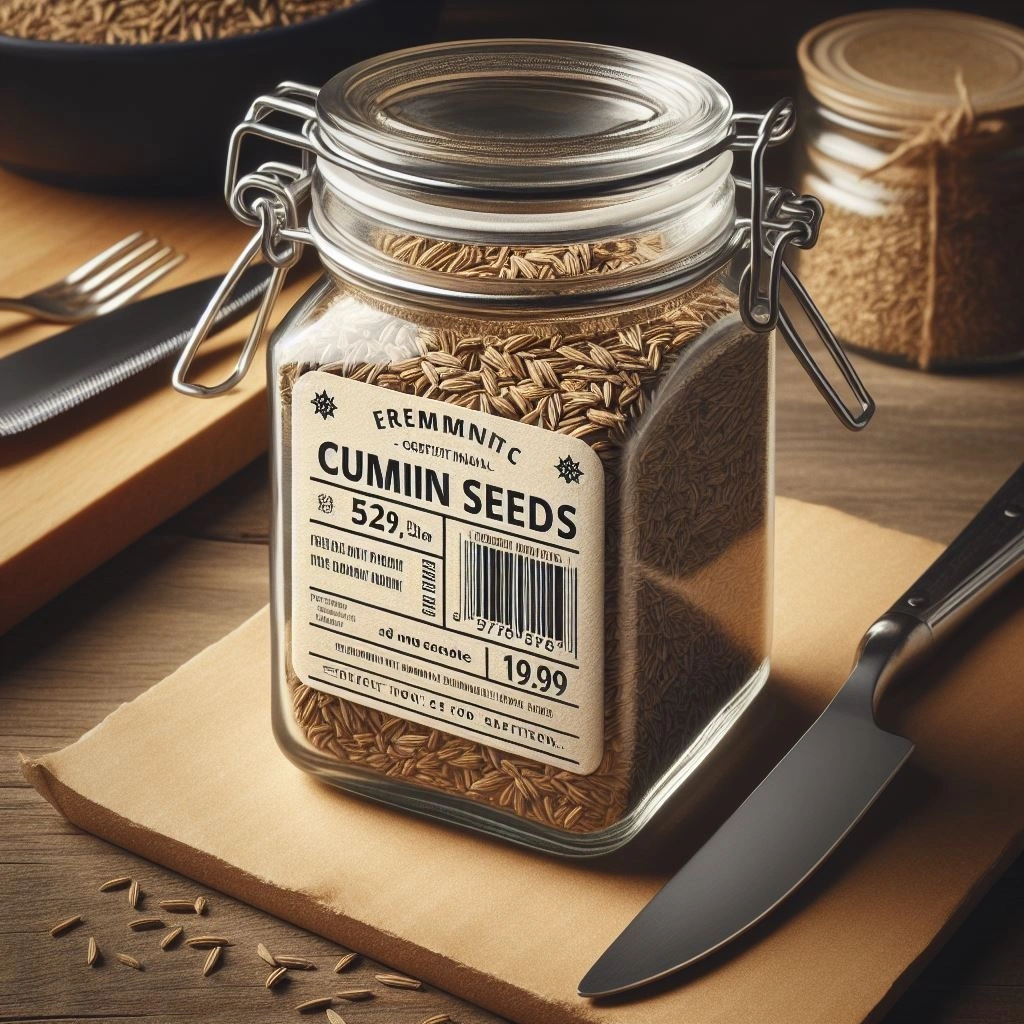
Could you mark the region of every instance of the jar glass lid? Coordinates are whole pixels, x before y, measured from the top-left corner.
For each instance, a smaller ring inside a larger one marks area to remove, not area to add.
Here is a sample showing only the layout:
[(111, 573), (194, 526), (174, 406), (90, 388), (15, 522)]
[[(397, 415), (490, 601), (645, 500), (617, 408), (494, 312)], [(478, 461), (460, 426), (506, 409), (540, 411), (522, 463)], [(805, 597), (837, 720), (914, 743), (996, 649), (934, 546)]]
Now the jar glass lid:
[(332, 78), (320, 91), (317, 102), (318, 129), (324, 146), (350, 169), (423, 188), (510, 193), (556, 190), (604, 190), (669, 173), (719, 151), (731, 134), (732, 103), (724, 88), (701, 71), (667, 58), (615, 47), (575, 42), (512, 39), (443, 43), (387, 54), (356, 64)]

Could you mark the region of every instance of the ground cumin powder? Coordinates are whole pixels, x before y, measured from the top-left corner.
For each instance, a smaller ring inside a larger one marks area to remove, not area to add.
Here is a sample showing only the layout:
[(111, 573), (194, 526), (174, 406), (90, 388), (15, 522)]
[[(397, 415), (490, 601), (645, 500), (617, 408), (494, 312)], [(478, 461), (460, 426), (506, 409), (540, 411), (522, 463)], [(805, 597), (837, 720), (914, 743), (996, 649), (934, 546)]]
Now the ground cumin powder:
[[(296, 677), (286, 656), (294, 720), (313, 748), (351, 767), (468, 799), (543, 825), (577, 833), (599, 832), (622, 820), (643, 796), (740, 696), (767, 656), (770, 401), (771, 351), (769, 338), (749, 333), (734, 316), (737, 300), (716, 275), (671, 300), (611, 324), (568, 323), (533, 331), (528, 324), (408, 315), (378, 318), (372, 359), (346, 345), (346, 359), (287, 363), (279, 371), (286, 482), (289, 474), (290, 388), (301, 374), (316, 369), (516, 420), (585, 439), (603, 460), (606, 484), (604, 757), (596, 771), (583, 776), (425, 727), (308, 687)], [(378, 246), (396, 260), (449, 274), (504, 279), (579, 277), (625, 270), (650, 262), (661, 251), (656, 239), (527, 248), (463, 245), (410, 236), (385, 236)]]

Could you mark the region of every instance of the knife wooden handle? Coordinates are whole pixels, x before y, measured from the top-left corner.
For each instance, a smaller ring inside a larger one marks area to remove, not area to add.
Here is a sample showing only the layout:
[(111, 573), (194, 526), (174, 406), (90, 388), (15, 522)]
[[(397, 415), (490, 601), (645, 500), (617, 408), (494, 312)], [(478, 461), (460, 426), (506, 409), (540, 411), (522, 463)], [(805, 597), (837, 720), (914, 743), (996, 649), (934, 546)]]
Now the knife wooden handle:
[(886, 614), (898, 613), (910, 616), (925, 624), (935, 639), (953, 630), (983, 601), (1024, 567), (1024, 464), (1007, 481), (949, 546)]

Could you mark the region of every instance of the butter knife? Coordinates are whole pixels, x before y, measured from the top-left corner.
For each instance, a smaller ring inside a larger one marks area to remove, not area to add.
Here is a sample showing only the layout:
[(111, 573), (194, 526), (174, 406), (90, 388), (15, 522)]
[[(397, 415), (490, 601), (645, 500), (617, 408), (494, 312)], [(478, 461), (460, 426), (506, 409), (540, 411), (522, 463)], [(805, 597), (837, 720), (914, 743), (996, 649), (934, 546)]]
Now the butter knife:
[[(219, 275), (162, 292), (70, 328), (0, 359), (0, 436), (15, 435), (52, 418), (180, 351), (221, 280)], [(262, 264), (247, 269), (236, 287), (233, 298), (221, 308), (214, 322), (215, 329), (221, 329), (240, 319), (257, 304), (270, 278), (270, 268)]]
[(626, 928), (580, 982), (579, 993), (590, 998), (620, 993), (662, 978), (710, 954), (750, 928), (778, 905), (822, 863), (875, 801), (913, 751), (913, 742), (879, 728), (874, 713), (883, 688), (967, 617), (988, 596), (1024, 568), (1024, 469), (1022, 465), (927, 571), (864, 635), (851, 675), (830, 704), (767, 777)]

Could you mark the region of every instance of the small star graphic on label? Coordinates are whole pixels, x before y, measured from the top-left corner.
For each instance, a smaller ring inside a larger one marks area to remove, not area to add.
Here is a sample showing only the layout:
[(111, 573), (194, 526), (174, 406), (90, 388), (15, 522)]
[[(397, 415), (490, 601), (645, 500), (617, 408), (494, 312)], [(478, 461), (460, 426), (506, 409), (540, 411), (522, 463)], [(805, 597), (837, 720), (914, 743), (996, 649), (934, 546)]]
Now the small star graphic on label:
[(556, 463), (554, 468), (558, 471), (560, 477), (567, 483), (579, 483), (583, 475), (580, 464), (567, 455)]
[(333, 418), (337, 407), (333, 399), (324, 391), (317, 393), (311, 401), (316, 414), (318, 414), (325, 420), (329, 418)]
[(327, 514), (331, 514), (334, 509), (334, 502), (332, 496), (321, 492), (318, 496), (318, 509), (320, 513)]

